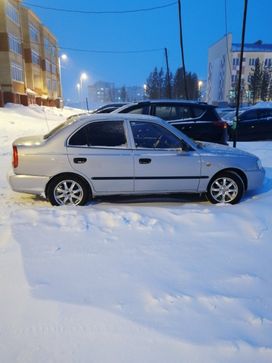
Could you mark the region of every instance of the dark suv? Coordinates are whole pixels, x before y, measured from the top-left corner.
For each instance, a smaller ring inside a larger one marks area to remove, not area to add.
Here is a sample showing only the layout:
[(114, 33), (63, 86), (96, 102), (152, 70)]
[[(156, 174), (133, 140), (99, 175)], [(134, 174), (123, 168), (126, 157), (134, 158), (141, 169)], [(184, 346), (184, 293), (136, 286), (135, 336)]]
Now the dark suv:
[(174, 100), (150, 100), (128, 104), (114, 111), (114, 113), (129, 113), (153, 115), (162, 118), (190, 137), (196, 140), (206, 141), (224, 144), (227, 144), (228, 138), (227, 123), (220, 119), (214, 106), (201, 102)]

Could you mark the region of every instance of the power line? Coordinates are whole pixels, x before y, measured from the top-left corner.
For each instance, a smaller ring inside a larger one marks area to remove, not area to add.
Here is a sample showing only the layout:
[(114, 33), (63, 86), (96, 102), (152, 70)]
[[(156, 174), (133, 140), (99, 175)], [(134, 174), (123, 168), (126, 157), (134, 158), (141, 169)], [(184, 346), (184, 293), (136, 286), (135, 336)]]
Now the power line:
[(53, 11), (70, 13), (87, 14), (103, 15), (108, 14), (121, 14), (136, 13), (152, 11), (161, 9), (173, 6), (177, 4), (177, 1), (172, 2), (164, 5), (156, 6), (148, 8), (141, 8), (129, 10), (109, 10), (105, 11), (87, 10), (78, 10), (74, 9), (62, 8), (49, 7), (35, 4), (27, 2), (28, 1), (23, 1), (23, 4), (29, 6), (39, 8), (45, 10), (49, 10)]
[(129, 50), (125, 51), (119, 50), (113, 51), (115, 50), (101, 50), (87, 49), (71, 48), (63, 47), (59, 46), (58, 48), (63, 50), (67, 50), (71, 51), (80, 52), (94, 53), (101, 54), (130, 54), (145, 53), (149, 53), (154, 52), (163, 51), (164, 48), (149, 49), (135, 50)]
[[(78, 48), (64, 47), (57, 45), (55, 45), (52, 44), (46, 48), (56, 48), (58, 49), (71, 51), (78, 52), (94, 53), (99, 54), (137, 54), (144, 53), (161, 52), (165, 49), (163, 48), (144, 49), (136, 50), (104, 50), (90, 49)], [(30, 41), (29, 44), (34, 44), (40, 46), (44, 46), (44, 44), (39, 42), (34, 41)], [(21, 43), (26, 44), (26, 43), (21, 37), (20, 39)]]

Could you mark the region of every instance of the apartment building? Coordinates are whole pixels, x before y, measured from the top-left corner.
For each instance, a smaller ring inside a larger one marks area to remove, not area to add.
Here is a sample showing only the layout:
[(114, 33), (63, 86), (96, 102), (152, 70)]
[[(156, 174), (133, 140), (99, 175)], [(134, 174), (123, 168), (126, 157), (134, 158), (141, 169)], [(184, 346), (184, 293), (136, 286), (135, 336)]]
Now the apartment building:
[[(231, 103), (235, 101), (236, 93), (236, 89), (240, 64), (240, 52), (241, 44), (232, 42), (232, 34), (228, 34), (211, 46), (208, 52), (208, 70), (206, 96), (206, 101), (216, 105), (223, 105)], [(272, 44), (263, 44), (260, 40), (255, 43), (245, 43), (242, 67), (242, 102), (247, 103), (251, 103), (251, 93), (249, 89), (250, 78), (254, 70), (256, 60), (259, 59), (260, 63), (265, 67), (272, 70)]]
[(9, 102), (27, 105), (34, 103), (41, 105), (55, 106), (59, 107), (61, 103), (61, 91), (59, 61), (58, 52), (57, 41), (53, 34), (43, 25), (38, 17), (29, 9), (21, 5), (21, 0), (0, 0), (0, 107)]
[[(88, 97), (91, 107), (96, 107), (107, 103), (114, 102), (133, 102), (139, 101), (144, 99), (144, 88), (139, 86), (118, 87), (116, 88), (114, 83), (101, 81), (100, 81), (88, 86)], [(125, 90), (125, 96), (123, 93)]]

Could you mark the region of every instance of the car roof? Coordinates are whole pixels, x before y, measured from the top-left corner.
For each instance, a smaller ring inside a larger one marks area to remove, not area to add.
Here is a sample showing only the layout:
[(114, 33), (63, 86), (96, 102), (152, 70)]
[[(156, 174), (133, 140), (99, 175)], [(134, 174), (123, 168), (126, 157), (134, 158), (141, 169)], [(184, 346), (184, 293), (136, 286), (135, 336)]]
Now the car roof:
[(148, 115), (134, 114), (123, 114), (115, 113), (87, 114), (88, 113), (80, 115), (75, 115), (77, 118), (76, 122), (80, 123), (84, 123), (87, 121), (97, 121), (101, 120), (102, 121), (114, 121), (127, 120), (131, 120), (154, 121), (165, 124), (165, 121), (157, 117)]
[(142, 105), (150, 105), (160, 103), (171, 104), (190, 105), (200, 106), (214, 108), (216, 107), (213, 105), (208, 104), (204, 102), (191, 100), (175, 99), (147, 99), (149, 100), (145, 100), (134, 102), (129, 103), (113, 111), (112, 113), (118, 113), (121, 111), (133, 106)]

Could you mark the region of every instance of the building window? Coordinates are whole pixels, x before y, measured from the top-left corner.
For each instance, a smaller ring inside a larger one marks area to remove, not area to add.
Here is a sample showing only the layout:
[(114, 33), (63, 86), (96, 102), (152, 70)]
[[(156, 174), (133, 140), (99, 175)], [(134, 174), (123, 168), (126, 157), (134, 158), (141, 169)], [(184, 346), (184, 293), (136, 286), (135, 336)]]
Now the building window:
[(45, 60), (45, 67), (46, 71), (51, 73), (51, 63), (47, 60)]
[(6, 14), (9, 19), (13, 21), (15, 24), (20, 25), (19, 14), (18, 9), (13, 5), (9, 2), (7, 2), (6, 10)]
[(232, 82), (233, 84), (237, 82), (237, 75), (232, 75)]
[(30, 40), (33, 42), (39, 42), (39, 32), (38, 28), (31, 23), (29, 24), (29, 28)]
[(53, 79), (52, 82), (52, 89), (53, 91), (57, 91), (57, 81)]
[(9, 49), (10, 51), (21, 55), (22, 53), (21, 41), (17, 37), (12, 34), (9, 33), (8, 36), (9, 45)]
[(55, 74), (56, 74), (57, 70), (57, 68), (55, 64), (52, 64), (52, 73)]
[(255, 58), (250, 58), (249, 61), (249, 65), (251, 66), (255, 66), (256, 60)]
[(233, 58), (233, 66), (238, 66), (239, 64), (239, 58)]
[(22, 66), (16, 63), (12, 62), (11, 65), (12, 80), (16, 81), (23, 82), (23, 70)]
[(46, 79), (47, 89), (50, 90), (52, 89), (52, 86), (51, 79), (49, 78)]
[(265, 67), (271, 67), (272, 63), (272, 59), (271, 58), (267, 58), (266, 60), (265, 58)]
[(55, 56), (56, 57), (57, 52), (56, 47), (46, 36), (44, 39), (45, 52), (46, 56), (52, 60)]
[(40, 65), (40, 58), (39, 53), (33, 50), (31, 50), (32, 59), (32, 63), (35, 64)]

